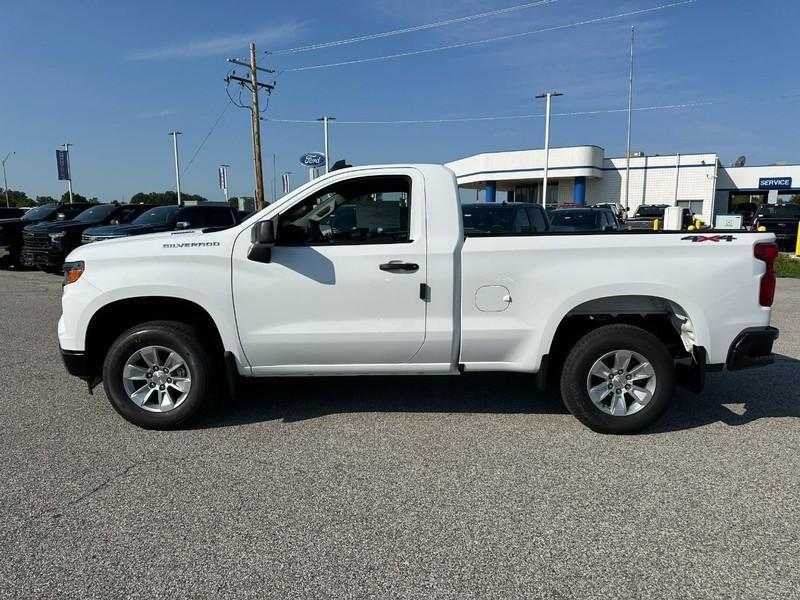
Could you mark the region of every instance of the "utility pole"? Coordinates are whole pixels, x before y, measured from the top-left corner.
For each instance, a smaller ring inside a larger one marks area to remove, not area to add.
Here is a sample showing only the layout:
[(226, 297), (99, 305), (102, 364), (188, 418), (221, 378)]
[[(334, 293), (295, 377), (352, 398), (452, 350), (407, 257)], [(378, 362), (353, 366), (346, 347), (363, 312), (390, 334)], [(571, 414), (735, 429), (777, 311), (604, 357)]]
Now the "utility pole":
[(168, 134), (173, 137), (174, 155), (175, 171), (176, 175), (177, 197), (177, 205), (182, 205), (181, 196), (180, 175), (179, 160), (177, 136), (183, 133), (179, 131), (173, 131)]
[(628, 98), (627, 121), (626, 163), (625, 189), (624, 192), (624, 206), (627, 210), (629, 204), (630, 160), (631, 156), (631, 139), (632, 117), (633, 81), (634, 55), (634, 42), (635, 26), (631, 26), (630, 54), (629, 83)]
[(16, 153), (11, 150), (5, 157), (2, 161), (2, 165), (4, 185), (5, 198), (6, 202), (6, 207), (10, 207), (9, 200), (8, 188), (6, 174), (6, 169), (5, 165), (11, 155), (12, 156)]
[(329, 148), (329, 142), (328, 125), (330, 120), (336, 120), (336, 118), (326, 115), (316, 120), (323, 122), (324, 144), (324, 152), (326, 160), (325, 165), (325, 173), (328, 174), (330, 165)]
[(249, 72), (249, 78), (240, 77), (232, 74), (226, 78), (226, 82), (235, 81), (251, 90), (252, 96), (252, 102), (250, 107), (252, 124), (253, 154), (256, 188), (256, 210), (262, 210), (265, 205), (261, 148), (259, 93), (260, 89), (266, 89), (268, 94), (274, 89), (274, 81), (272, 84), (260, 83), (257, 76), (258, 71), (269, 73), (275, 73), (273, 69), (262, 68), (257, 65), (255, 43), (250, 43), (249, 47), (250, 53), (249, 63), (235, 59), (228, 59), (228, 62), (246, 67)]
[(68, 183), (69, 203), (72, 204), (73, 202), (73, 190), (72, 183), (71, 162), (69, 159), (69, 148), (72, 144), (68, 143), (64, 143), (64, 151), (66, 152), (68, 169), (67, 171), (68, 175)]
[(543, 177), (543, 183), (542, 206), (546, 208), (548, 181), (549, 155), (549, 137), (550, 125), (551, 103), (551, 98), (564, 95), (562, 93), (554, 92), (545, 92), (535, 97), (538, 99), (546, 98), (545, 132), (545, 139), (544, 143), (545, 147), (545, 161)]

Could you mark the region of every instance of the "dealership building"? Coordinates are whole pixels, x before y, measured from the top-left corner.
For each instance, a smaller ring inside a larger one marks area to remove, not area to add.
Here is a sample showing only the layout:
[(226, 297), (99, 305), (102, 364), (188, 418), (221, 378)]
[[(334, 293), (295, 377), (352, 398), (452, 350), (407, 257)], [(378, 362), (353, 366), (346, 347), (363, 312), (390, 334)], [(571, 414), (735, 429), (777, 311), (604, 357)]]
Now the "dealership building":
[[(744, 204), (774, 204), (800, 193), (800, 165), (779, 164), (760, 166), (723, 166), (716, 153), (695, 153), (647, 156), (640, 152), (631, 157), (628, 170), (625, 157), (606, 158), (604, 148), (597, 146), (551, 147), (547, 161), (548, 167), (547, 205), (551, 207), (567, 203), (587, 206), (599, 203), (616, 203), (625, 206), (625, 172), (629, 172), (628, 203), (631, 213), (641, 204), (663, 204), (687, 207), (706, 223), (714, 223), (715, 216), (731, 213)], [(527, 150), (485, 153), (450, 162), (446, 165), (455, 172), (460, 187), (465, 190), (484, 191), (485, 201), (541, 202), (546, 152), (542, 149)], [(461, 196), (468, 199), (469, 191)]]

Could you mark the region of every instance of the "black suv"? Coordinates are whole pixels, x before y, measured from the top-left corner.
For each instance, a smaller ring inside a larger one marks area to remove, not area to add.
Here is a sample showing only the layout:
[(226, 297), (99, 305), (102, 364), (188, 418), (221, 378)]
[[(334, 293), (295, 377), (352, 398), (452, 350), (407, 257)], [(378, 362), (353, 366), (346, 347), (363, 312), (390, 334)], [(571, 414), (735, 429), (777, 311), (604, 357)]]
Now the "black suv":
[(82, 244), (127, 236), (186, 229), (211, 228), (223, 229), (239, 223), (239, 218), (236, 211), (225, 204), (188, 206), (170, 205), (152, 206), (129, 224), (93, 227), (83, 232)]
[(551, 228), (546, 212), (540, 205), (529, 203), (467, 203), (461, 205), (465, 236), (508, 234), (512, 235), (529, 234), (547, 231)]
[(0, 220), (0, 255), (5, 254), (4, 261), (8, 266), (20, 266), (20, 255), (23, 243), (22, 234), (24, 228), (34, 223), (61, 220), (70, 220), (93, 205), (86, 203), (62, 204), (52, 203), (30, 209), (20, 217)]
[(142, 204), (132, 205), (100, 204), (87, 209), (71, 220), (59, 220), (34, 224), (25, 227), (22, 234), (23, 242), (20, 260), (24, 266), (35, 266), (47, 272), (60, 272), (66, 257), (72, 250), (81, 244), (81, 235), (88, 228), (100, 225), (116, 225), (129, 223), (151, 207)]

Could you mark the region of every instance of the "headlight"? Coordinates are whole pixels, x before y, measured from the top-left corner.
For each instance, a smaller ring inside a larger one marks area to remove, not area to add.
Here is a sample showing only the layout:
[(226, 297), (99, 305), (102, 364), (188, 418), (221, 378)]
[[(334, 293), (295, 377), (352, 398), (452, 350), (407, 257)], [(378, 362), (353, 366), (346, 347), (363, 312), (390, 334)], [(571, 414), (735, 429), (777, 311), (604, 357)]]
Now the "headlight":
[(53, 233), (49, 234), (50, 239), (55, 240), (61, 239), (65, 236), (67, 232), (65, 231), (60, 231), (62, 232)]
[(64, 285), (67, 285), (76, 282), (82, 275), (85, 269), (84, 261), (76, 261), (72, 262), (64, 263)]

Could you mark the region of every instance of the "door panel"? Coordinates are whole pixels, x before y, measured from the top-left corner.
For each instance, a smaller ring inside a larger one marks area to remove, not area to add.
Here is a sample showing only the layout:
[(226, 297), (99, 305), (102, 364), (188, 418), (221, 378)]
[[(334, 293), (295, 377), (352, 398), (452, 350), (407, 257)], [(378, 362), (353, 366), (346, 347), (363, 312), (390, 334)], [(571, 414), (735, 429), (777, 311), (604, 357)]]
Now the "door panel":
[[(289, 231), (296, 241), (305, 235), (288, 227), (290, 218), (297, 223), (315, 213), (326, 217), (315, 224), (316, 235), (324, 235), (327, 243), (317, 241), (281, 246), (280, 232), (269, 263), (256, 262), (246, 258), (250, 240), (242, 234), (236, 242), (233, 259), (233, 286), (237, 322), (244, 351), (253, 368), (305, 365), (388, 365), (408, 362), (422, 346), (425, 336), (425, 302), (420, 297), (420, 284), (426, 283), (426, 239), (425, 234), (423, 180), (417, 171), (409, 170), (402, 173), (411, 176), (410, 219), (401, 225), (408, 229), (407, 241), (391, 240), (396, 231), (375, 223), (382, 210), (371, 205), (359, 215), (354, 215), (350, 204), (337, 215), (327, 210), (330, 203), (316, 203), (309, 212), (302, 209), (302, 203), (321, 191), (311, 191), (307, 198), (282, 209), (284, 231)], [(419, 265), (416, 271), (382, 267), (394, 261)], [(354, 238), (366, 242), (349, 243), (347, 231), (352, 231)]]

